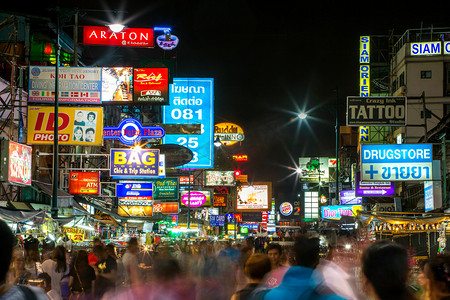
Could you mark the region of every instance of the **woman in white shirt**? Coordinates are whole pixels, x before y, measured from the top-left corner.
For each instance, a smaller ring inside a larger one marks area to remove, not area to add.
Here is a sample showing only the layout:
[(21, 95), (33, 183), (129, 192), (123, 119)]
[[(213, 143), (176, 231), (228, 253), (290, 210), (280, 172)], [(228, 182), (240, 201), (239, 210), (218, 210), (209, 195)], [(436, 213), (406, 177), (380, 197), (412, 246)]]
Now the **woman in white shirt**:
[(42, 265), (43, 272), (48, 273), (51, 278), (51, 283), (52, 289), (60, 295), (61, 295), (61, 280), (66, 272), (67, 268), (65, 250), (64, 246), (58, 245), (55, 249), (52, 254), (52, 258), (44, 261)]

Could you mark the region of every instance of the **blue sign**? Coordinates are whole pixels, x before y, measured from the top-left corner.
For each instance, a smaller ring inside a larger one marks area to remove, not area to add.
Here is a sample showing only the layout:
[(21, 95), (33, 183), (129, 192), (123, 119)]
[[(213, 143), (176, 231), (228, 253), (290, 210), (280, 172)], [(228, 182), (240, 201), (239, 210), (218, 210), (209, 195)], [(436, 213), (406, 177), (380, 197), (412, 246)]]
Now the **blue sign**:
[(103, 139), (118, 139), (125, 145), (132, 146), (138, 143), (141, 139), (153, 139), (160, 138), (164, 137), (165, 133), (164, 127), (156, 126), (152, 126), (146, 127), (142, 126), (138, 120), (132, 118), (128, 118), (121, 121), (118, 127), (104, 127), (103, 134)]
[(128, 183), (117, 183), (116, 186), (116, 197), (120, 198), (133, 197), (153, 197), (153, 183), (151, 182), (130, 182)]
[(225, 225), (225, 215), (210, 215), (209, 225), (211, 226), (215, 226), (224, 227)]
[(370, 144), (366, 145), (361, 145), (361, 181), (421, 181), (432, 180), (432, 144), (392, 144), (374, 145)]
[(211, 78), (174, 78), (173, 82), (170, 86), (169, 101), (171, 104), (163, 107), (163, 124), (201, 124), (201, 135), (180, 134), (168, 135), (164, 137), (163, 144), (175, 144), (187, 147), (193, 152), (193, 159), (187, 164), (180, 166), (180, 168), (213, 168), (214, 160), (213, 138), (214, 132), (213, 116), (214, 112), (213, 99), (214, 95), (213, 86), (214, 80)]

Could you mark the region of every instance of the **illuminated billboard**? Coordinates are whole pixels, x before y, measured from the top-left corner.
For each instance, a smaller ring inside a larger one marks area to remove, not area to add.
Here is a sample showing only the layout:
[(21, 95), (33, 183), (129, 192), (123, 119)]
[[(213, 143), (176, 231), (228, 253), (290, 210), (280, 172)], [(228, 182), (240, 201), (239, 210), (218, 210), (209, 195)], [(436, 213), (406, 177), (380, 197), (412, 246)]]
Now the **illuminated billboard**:
[(234, 171), (220, 171), (206, 170), (205, 173), (205, 186), (234, 186), (235, 184), (235, 180)]
[[(101, 68), (71, 67), (59, 67), (59, 79), (58, 84), (59, 88), (58, 103), (101, 104), (102, 80), (102, 73)], [(51, 66), (30, 66), (29, 71), (29, 102), (54, 103), (55, 99), (55, 87), (56, 83), (55, 76), (56, 68)]]
[(8, 182), (21, 185), (31, 185), (32, 161), (32, 147), (10, 141), (4, 141), (5, 143), (9, 142), (9, 158), (7, 161), (9, 162), (8, 169), (9, 169), (8, 176)]
[(271, 211), (272, 188), (272, 184), (269, 182), (261, 182), (259, 183), (255, 183), (252, 185), (244, 185), (238, 188), (237, 200), (236, 207), (237, 211)]
[(118, 213), (120, 216), (141, 217), (149, 217), (153, 216), (153, 208), (152, 206), (148, 206), (128, 205), (119, 205), (118, 209)]
[(134, 101), (139, 102), (145, 102), (149, 104), (154, 104), (165, 105), (169, 104), (169, 72), (168, 68), (135, 68), (133, 72), (134, 90)]
[(201, 168), (213, 168), (214, 164), (214, 155), (213, 142), (214, 128), (213, 124), (214, 116), (214, 78), (174, 78), (173, 82), (170, 86), (170, 105), (163, 106), (163, 124), (201, 124), (202, 129), (201, 134), (171, 134), (164, 137), (163, 144), (175, 144), (187, 147), (192, 151), (194, 156), (191, 161), (179, 167), (190, 168), (194, 169)]
[(201, 191), (182, 191), (181, 194), (181, 203), (185, 206), (189, 206), (192, 208), (200, 207), (205, 206), (210, 206), (211, 204), (211, 199), (212, 195), (211, 191), (207, 190), (203, 190)]
[[(58, 131), (59, 133), (59, 144), (66, 145), (102, 145), (103, 121), (103, 109), (99, 107), (59, 107), (58, 111), (59, 123)], [(54, 120), (55, 118), (54, 107), (38, 106), (28, 106), (28, 125), (27, 144), (53, 144), (54, 132)]]
[(125, 177), (131, 178), (134, 177), (159, 177), (159, 149), (135, 149), (125, 148), (123, 149), (110, 149), (110, 176)]
[(83, 43), (91, 45), (117, 46), (128, 47), (145, 47), (149, 48), (154, 46), (154, 33), (152, 28), (131, 28), (127, 27), (123, 28), (120, 32), (113, 32), (109, 27), (105, 26), (83, 26)]
[(299, 164), (298, 169), (299, 179), (303, 181), (323, 181), (328, 182), (329, 178), (329, 169), (328, 164), (329, 166), (328, 158), (324, 157), (299, 157)]
[(102, 85), (101, 102), (129, 102), (133, 101), (133, 68), (129, 67), (103, 67), (102, 70)]
[(100, 178), (100, 172), (89, 172), (71, 171), (69, 174), (69, 193), (72, 194), (95, 194), (95, 195), (99, 194)]
[(214, 125), (214, 139), (219, 138), (221, 143), (226, 146), (230, 146), (243, 141), (245, 137), (243, 129), (239, 126), (235, 124), (226, 122), (227, 123), (219, 123)]

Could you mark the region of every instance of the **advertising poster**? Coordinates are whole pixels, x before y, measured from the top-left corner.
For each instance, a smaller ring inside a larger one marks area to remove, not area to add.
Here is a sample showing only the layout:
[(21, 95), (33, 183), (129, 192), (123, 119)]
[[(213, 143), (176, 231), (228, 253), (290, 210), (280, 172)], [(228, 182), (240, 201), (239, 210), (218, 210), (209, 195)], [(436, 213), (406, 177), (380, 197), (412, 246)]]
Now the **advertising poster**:
[(32, 147), (25, 145), (9, 141), (9, 169), (8, 182), (23, 185), (31, 185), (32, 179), (31, 180), (32, 166)]
[(133, 74), (134, 96), (134, 101), (141, 102), (145, 102), (151, 104), (169, 105), (169, 73), (168, 68), (135, 68)]
[(103, 67), (102, 70), (102, 85), (101, 102), (129, 102), (133, 101), (133, 67)]
[(205, 186), (234, 186), (235, 182), (234, 171), (218, 171), (206, 170), (205, 173)]
[[(59, 123), (59, 135), (58, 139), (60, 145), (102, 145), (103, 129), (103, 108), (99, 107), (59, 107), (58, 111)], [(54, 131), (54, 120), (55, 118), (54, 107), (38, 106), (28, 106), (28, 125), (27, 144), (44, 144), (53, 145)]]
[(85, 230), (80, 228), (68, 227), (62, 227), (62, 231), (66, 233), (69, 239), (71, 239), (74, 243), (83, 242), (84, 240), (85, 234)]
[(128, 205), (119, 205), (118, 209), (118, 213), (120, 216), (141, 217), (149, 217), (153, 216), (153, 208), (152, 206), (148, 206)]
[(226, 207), (227, 205), (227, 194), (214, 194), (213, 205), (215, 207)]
[(170, 105), (163, 107), (163, 124), (201, 124), (202, 129), (201, 134), (174, 134), (166, 135), (163, 140), (163, 144), (175, 144), (187, 147), (193, 152), (193, 159), (189, 162), (179, 167), (196, 169), (201, 168), (211, 169), (214, 165), (214, 147), (213, 143), (214, 129), (214, 78), (174, 78), (173, 82), (170, 86)]
[[(101, 104), (102, 80), (102, 72), (101, 68), (83, 67), (59, 67), (59, 79), (58, 83), (59, 87), (58, 103), (64, 103), (91, 104)], [(51, 66), (29, 66), (29, 102), (54, 103), (55, 99), (55, 84), (56, 86), (55, 74), (56, 68)]]
[(189, 202), (191, 208), (195, 208), (205, 206), (210, 206), (211, 204), (211, 191), (205, 190), (201, 190), (203, 191), (182, 191), (181, 194), (181, 203), (185, 206), (189, 206)]
[(154, 32), (152, 28), (133, 28), (127, 27), (123, 28), (120, 32), (116, 33), (111, 30), (108, 26), (83, 26), (83, 43), (93, 45), (113, 46), (130, 47), (138, 47), (149, 48), (154, 47)]
[(299, 170), (298, 174), (301, 181), (312, 181), (316, 182), (320, 181), (329, 182), (329, 175), (328, 158), (324, 157), (299, 157)]
[(123, 183), (116, 183), (116, 197), (121, 198), (125, 200), (153, 200), (153, 182), (125, 182)]
[(239, 211), (270, 211), (271, 209), (272, 188), (271, 183), (265, 183), (255, 183), (252, 185), (245, 185), (238, 189), (236, 209)]
[(155, 202), (153, 205), (153, 211), (154, 213), (171, 214), (178, 214), (179, 210), (179, 203), (177, 202)]
[(92, 194), (97, 195), (99, 194), (100, 180), (100, 172), (90, 172), (70, 171), (69, 176), (69, 194)]
[(339, 219), (344, 216), (348, 216), (352, 217), (356, 216), (358, 211), (362, 210), (362, 205), (336, 205), (332, 206), (323, 206), (321, 207), (322, 213), (322, 218), (327, 219)]
[(154, 185), (154, 191), (153, 197), (154, 195), (154, 200), (177, 200), (179, 197), (179, 188), (178, 179), (176, 178), (166, 178), (164, 179), (154, 179), (152, 180)]
[(145, 177), (159, 177), (159, 149), (124, 149), (111, 149), (110, 154), (111, 163), (110, 164), (110, 176), (134, 178)]

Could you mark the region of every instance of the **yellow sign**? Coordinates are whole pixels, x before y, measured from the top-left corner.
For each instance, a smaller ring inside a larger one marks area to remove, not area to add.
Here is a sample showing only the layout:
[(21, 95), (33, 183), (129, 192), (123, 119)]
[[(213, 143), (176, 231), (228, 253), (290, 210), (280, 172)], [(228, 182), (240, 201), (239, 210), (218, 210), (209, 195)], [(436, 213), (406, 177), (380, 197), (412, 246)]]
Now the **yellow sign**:
[[(68, 145), (102, 145), (103, 133), (103, 109), (100, 107), (59, 107), (58, 112), (58, 143)], [(27, 144), (53, 144), (54, 136), (54, 122), (55, 118), (54, 107), (36, 106), (28, 106), (28, 121)]]
[(64, 231), (67, 235), (69, 239), (74, 240), (72, 241), (76, 243), (79, 242), (84, 242), (85, 230), (79, 228), (67, 227), (62, 227), (63, 233)]
[(245, 138), (243, 130), (241, 127), (235, 124), (231, 123), (219, 123), (214, 126), (214, 139), (219, 138), (222, 144), (226, 146), (230, 146), (235, 144), (238, 142), (242, 142)]

